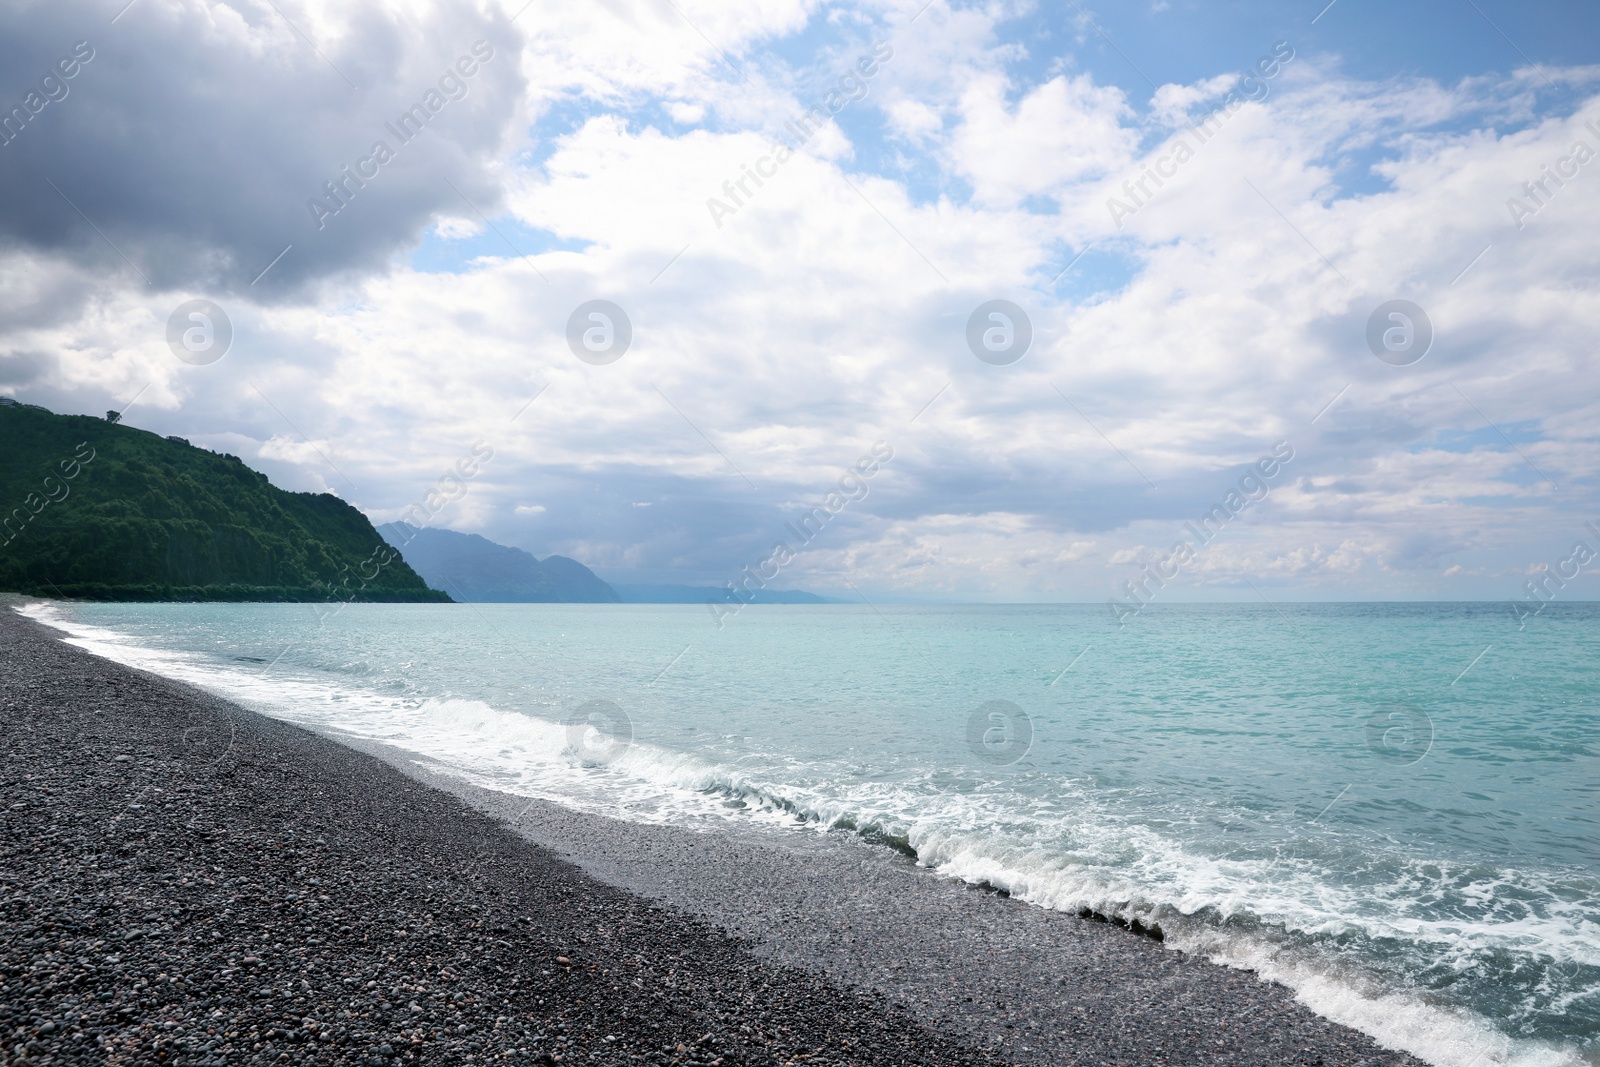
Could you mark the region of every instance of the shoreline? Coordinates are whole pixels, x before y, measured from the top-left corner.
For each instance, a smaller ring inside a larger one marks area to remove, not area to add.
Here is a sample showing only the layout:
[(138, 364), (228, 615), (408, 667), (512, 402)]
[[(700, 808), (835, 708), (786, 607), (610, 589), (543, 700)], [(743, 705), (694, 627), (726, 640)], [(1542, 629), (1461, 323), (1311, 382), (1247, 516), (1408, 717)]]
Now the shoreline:
[[(713, 1062), (690, 1044), (709, 1032), (724, 1064), (782, 1062), (804, 1053), (815, 1063), (1343, 1064), (1388, 1067), (1421, 1063), (1298, 1005), (1289, 990), (1102, 923), (1034, 907), (936, 875), (876, 846), (830, 838), (781, 841), (623, 822), (479, 788), (429, 769), (412, 754), (331, 740), (63, 644), (53, 631), (8, 611), (0, 612), (0, 708), (17, 740), (1, 765), (13, 799), (0, 806), (10, 842), (3, 866), (8, 978), (0, 1003), (11, 1017), (52, 995), (16, 987), (18, 973), (42, 961), (39, 926), (50, 921), (75, 933), (62, 966), (93, 966), (76, 993), (57, 991), (116, 1041), (147, 1032), (174, 1044), (172, 1062), (321, 1062), (358, 1055), (460, 1063), (520, 1047), (510, 1063), (556, 1055), (554, 1019), (564, 1017), (575, 1046), (563, 1062)], [(133, 1007), (115, 978), (126, 957), (181, 938), (210, 952), (187, 965), (189, 987), (152, 983)], [(241, 974), (267, 991), (272, 1009), (320, 1015), (289, 1030), (284, 1017), (224, 1059), (205, 1030), (240, 1033), (261, 1010), (235, 1006)], [(102, 906), (95, 921), (41, 880), (44, 871), (149, 903), (150, 911)], [(160, 933), (123, 939), (133, 950), (88, 949), (116, 922), (122, 934), (154, 926)], [(364, 984), (404, 968), (387, 1009)], [(272, 941), (229, 924), (248, 910), (279, 934)], [(397, 885), (450, 902), (431, 909), (395, 895)], [(62, 1045), (77, 1022), (59, 1022), (42, 1046)], [(227, 1005), (228, 1029), (195, 1023)], [(27, 774), (57, 790), (40, 804)], [(339, 917), (338, 941), (328, 946), (325, 914)], [(11, 1033), (38, 1019), (0, 1019)], [(147, 794), (123, 788), (137, 770)], [(290, 932), (283, 920), (309, 908)], [(91, 1045), (56, 1061), (97, 1053)]]

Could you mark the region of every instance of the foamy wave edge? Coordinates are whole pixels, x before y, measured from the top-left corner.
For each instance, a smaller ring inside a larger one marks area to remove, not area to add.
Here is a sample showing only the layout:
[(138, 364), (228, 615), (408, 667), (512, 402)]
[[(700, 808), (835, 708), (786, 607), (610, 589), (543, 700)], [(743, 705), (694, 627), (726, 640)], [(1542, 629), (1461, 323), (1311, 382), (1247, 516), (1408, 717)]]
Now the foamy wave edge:
[(1218, 926), (1182, 912), (1170, 903), (1140, 897), (1129, 885), (1109, 889), (1081, 876), (1040, 878), (1036, 873), (1006, 867), (969, 850), (929, 865), (947, 876), (1005, 891), (1016, 899), (1052, 910), (1076, 912), (1087, 911), (1161, 931), (1164, 947), (1204, 957), (1214, 963), (1254, 973), (1259, 979), (1287, 986), (1301, 1003), (1323, 1017), (1370, 1036), (1386, 1048), (1406, 1052), (1436, 1067), (1588, 1067), (1588, 1061), (1575, 1051), (1544, 1043), (1511, 1039), (1474, 1014), (1430, 1004), (1411, 994), (1363, 987), (1353, 977), (1294, 957), (1291, 951), (1245, 931)]

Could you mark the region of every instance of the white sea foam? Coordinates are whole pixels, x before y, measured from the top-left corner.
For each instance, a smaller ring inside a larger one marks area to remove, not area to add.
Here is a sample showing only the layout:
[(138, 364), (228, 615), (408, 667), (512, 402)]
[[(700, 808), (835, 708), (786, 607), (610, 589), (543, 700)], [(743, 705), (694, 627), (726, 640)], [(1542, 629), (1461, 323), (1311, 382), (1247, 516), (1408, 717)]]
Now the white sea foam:
[[(1300, 1002), (1329, 1019), (1368, 1034), (1387, 1047), (1404, 1051), (1438, 1067), (1583, 1067), (1586, 1062), (1578, 1053), (1533, 1042), (1512, 1040), (1472, 1013), (1434, 1005), (1416, 996), (1384, 989), (1347, 967), (1330, 966), (1261, 933), (1193, 919), (1195, 904), (1213, 903), (1200, 893), (1190, 893), (1182, 903), (1154, 897), (1136, 879), (1058, 861), (1005, 862), (981, 841), (942, 842), (945, 859), (935, 865), (945, 874), (1007, 890), (1016, 898), (1048, 908), (1071, 911), (1088, 908), (1102, 914), (1161, 926), (1167, 947), (1205, 956), (1217, 963), (1249, 971), (1292, 989)], [(1199, 868), (1202, 864), (1186, 862), (1169, 843), (1167, 862)]]

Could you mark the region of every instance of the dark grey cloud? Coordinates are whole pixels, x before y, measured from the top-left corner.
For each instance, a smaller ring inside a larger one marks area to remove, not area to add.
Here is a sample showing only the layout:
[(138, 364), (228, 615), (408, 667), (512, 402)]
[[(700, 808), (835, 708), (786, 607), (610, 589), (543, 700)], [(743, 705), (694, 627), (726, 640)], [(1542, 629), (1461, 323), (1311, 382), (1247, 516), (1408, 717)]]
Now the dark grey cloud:
[[(311, 13), (293, 4), (227, 0), (141, 0), (111, 22), (120, 5), (8, 4), (0, 9), (0, 109), (11, 121), (0, 149), (0, 241), (99, 270), (114, 268), (142, 287), (202, 289), (217, 295), (248, 290), (255, 299), (282, 298), (330, 276), (381, 270), (392, 254), (413, 242), (435, 212), (473, 216), (467, 201), (492, 213), (499, 195), (487, 172), (526, 86), (519, 69), (521, 36), (503, 14), (449, 2), (412, 21), (368, 6), (340, 10), (341, 29), (321, 40)], [(252, 288), (251, 281), (289, 245), (293, 248)], [(307, 204), (314, 196), (337, 214), (318, 212)], [(326, 182), (340, 182), (340, 199), (329, 195)]]
[(34, 381), (46, 373), (55, 370), (57, 363), (55, 358), (46, 354), (34, 352), (22, 352), (0, 356), (0, 389), (20, 387)]

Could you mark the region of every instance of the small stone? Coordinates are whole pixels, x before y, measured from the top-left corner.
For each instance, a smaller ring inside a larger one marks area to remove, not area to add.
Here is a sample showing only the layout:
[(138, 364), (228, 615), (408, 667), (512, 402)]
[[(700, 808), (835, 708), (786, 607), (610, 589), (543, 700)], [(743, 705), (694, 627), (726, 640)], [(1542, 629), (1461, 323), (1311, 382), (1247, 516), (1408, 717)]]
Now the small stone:
[(572, 962), (571, 959), (565, 956), (556, 956), (555, 962), (564, 966), (570, 966)]

